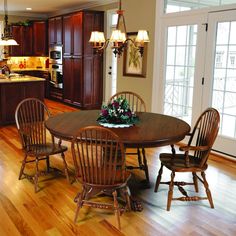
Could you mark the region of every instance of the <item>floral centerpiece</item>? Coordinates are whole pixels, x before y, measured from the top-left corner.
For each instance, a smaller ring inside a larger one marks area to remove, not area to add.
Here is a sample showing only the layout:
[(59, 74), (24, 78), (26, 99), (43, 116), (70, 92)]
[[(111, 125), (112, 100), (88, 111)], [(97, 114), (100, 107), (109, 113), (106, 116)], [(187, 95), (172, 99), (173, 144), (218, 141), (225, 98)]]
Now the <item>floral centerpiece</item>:
[(131, 110), (128, 102), (125, 98), (121, 97), (120, 97), (113, 100), (107, 105), (103, 105), (101, 111), (101, 112), (97, 120), (100, 123), (119, 124), (133, 125), (134, 124), (139, 120), (138, 116), (133, 112)]

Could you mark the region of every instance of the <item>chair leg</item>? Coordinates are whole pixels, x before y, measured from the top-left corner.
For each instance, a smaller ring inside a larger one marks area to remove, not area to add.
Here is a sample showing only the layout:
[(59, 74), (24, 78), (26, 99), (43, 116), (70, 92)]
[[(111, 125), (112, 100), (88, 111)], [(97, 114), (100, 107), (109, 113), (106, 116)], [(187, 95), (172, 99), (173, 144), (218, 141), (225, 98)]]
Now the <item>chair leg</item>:
[(198, 188), (198, 179), (196, 173), (197, 172), (192, 172), (194, 185), (195, 189), (195, 190), (198, 194), (199, 189)]
[(64, 165), (64, 171), (68, 182), (70, 183), (70, 180), (68, 171), (68, 167), (66, 162), (64, 153), (61, 153), (61, 155)]
[(46, 163), (47, 171), (49, 174), (50, 170), (50, 163), (49, 156), (46, 156)]
[(124, 191), (126, 200), (126, 204), (128, 211), (132, 211), (131, 210), (130, 195), (131, 195), (130, 192), (130, 190), (128, 186), (126, 186)]
[(214, 206), (211, 193), (209, 187), (208, 183), (206, 179), (205, 172), (201, 172), (201, 175), (203, 179), (204, 185), (206, 191), (207, 197), (209, 201), (211, 208), (214, 208)]
[(34, 181), (35, 193), (37, 193), (39, 189), (38, 188), (38, 182), (39, 172), (38, 163), (39, 161), (37, 156), (35, 162), (36, 166), (34, 167), (36, 167), (35, 172)]
[(175, 173), (176, 172), (172, 171), (171, 176), (171, 180), (169, 186), (168, 198), (167, 203), (167, 211), (169, 211), (171, 206), (171, 203), (173, 195), (174, 181)]
[(148, 168), (147, 161), (145, 153), (145, 149), (143, 147), (142, 149), (143, 161), (145, 174), (147, 182), (149, 182), (149, 173)]
[[(78, 194), (77, 195), (77, 196), (76, 196), (74, 201), (77, 202), (77, 205), (76, 211), (74, 219), (74, 223), (76, 223), (78, 216), (79, 212), (83, 205), (83, 201), (85, 197), (86, 191), (84, 187), (83, 186), (82, 192)], [(78, 201), (77, 201), (78, 195), (79, 197)]]
[(26, 163), (27, 158), (27, 154), (25, 152), (24, 160), (22, 161), (21, 170), (20, 168), (19, 178), (18, 179), (20, 180), (24, 172), (24, 170)]
[(111, 194), (113, 194), (114, 204), (114, 209), (116, 217), (117, 217), (118, 227), (119, 231), (121, 229), (120, 218), (120, 212), (119, 205), (117, 199), (117, 191), (116, 190)]
[(161, 179), (162, 174), (163, 170), (163, 164), (161, 164), (161, 169), (160, 167), (159, 171), (156, 181), (154, 192), (157, 192)]

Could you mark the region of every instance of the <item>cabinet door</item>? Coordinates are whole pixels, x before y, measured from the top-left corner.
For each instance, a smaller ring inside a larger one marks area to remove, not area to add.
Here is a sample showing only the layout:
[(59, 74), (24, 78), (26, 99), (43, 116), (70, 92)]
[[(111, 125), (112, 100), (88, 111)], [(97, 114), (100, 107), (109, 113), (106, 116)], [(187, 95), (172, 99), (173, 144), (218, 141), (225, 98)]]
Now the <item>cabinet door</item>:
[(93, 93), (92, 97), (93, 101), (92, 101), (94, 109), (95, 108), (100, 108), (102, 104), (103, 96), (103, 57), (99, 56), (100, 55), (95, 55), (93, 61)]
[(45, 21), (38, 21), (40, 22), (35, 22), (33, 23), (33, 27), (34, 45), (34, 55), (37, 56), (46, 56), (48, 55), (47, 51), (48, 47), (47, 42), (47, 25)]
[(27, 27), (23, 27), (23, 43), (22, 48), (23, 46), (23, 53), (21, 53), (25, 56), (32, 56), (33, 54), (33, 30), (31, 26), (25, 26)]
[(13, 26), (15, 25), (11, 26), (12, 34), (13, 37), (19, 45), (15, 46), (10, 46), (9, 48), (9, 52), (10, 56), (22, 56), (23, 50), (22, 43), (23, 45), (23, 26)]
[(64, 56), (71, 56), (73, 52), (72, 51), (72, 42), (73, 44), (72, 38), (73, 22), (73, 20), (72, 15), (68, 15), (63, 17), (63, 32), (64, 52)]
[(81, 56), (82, 54), (82, 44), (83, 40), (82, 29), (82, 20), (83, 14), (84, 13), (80, 12), (73, 15), (73, 55), (76, 56)]
[(84, 64), (83, 81), (83, 106), (88, 108), (92, 106), (93, 104), (92, 100), (93, 92), (93, 56), (89, 57), (85, 57), (84, 60)]
[(72, 67), (73, 63), (73, 59), (69, 58), (64, 58), (63, 63), (63, 92), (64, 102), (71, 103), (72, 103), (73, 99), (73, 72)]
[(56, 43), (55, 34), (55, 18), (52, 18), (48, 20), (48, 37), (49, 45), (55, 44)]
[(93, 55), (93, 50), (92, 45), (89, 41), (91, 34), (92, 30), (93, 32), (94, 20), (94, 13), (86, 13), (88, 12), (84, 13), (83, 22), (83, 39), (84, 55)]
[(81, 106), (82, 98), (82, 59), (81, 57), (79, 58), (73, 58), (73, 92), (73, 103), (76, 105)]
[(55, 20), (55, 27), (56, 31), (55, 32), (56, 44), (62, 44), (62, 17), (56, 17)]

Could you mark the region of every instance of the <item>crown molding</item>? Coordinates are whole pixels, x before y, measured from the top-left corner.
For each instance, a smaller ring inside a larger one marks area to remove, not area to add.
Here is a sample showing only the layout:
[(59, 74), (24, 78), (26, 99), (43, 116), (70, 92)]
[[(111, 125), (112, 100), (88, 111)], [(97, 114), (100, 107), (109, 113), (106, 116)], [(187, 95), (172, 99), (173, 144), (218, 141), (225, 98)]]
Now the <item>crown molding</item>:
[[(37, 13), (29, 13), (13, 11), (9, 12), (9, 10), (7, 14), (9, 16), (20, 16), (27, 17), (38, 18), (47, 19), (49, 17), (48, 14), (42, 13), (43, 14)], [(0, 15), (4, 16), (6, 14), (2, 11), (0, 11)]]
[(48, 14), (49, 17), (53, 17), (56, 16), (70, 13), (78, 11), (92, 8), (101, 6), (109, 4), (118, 2), (118, 0), (98, 0), (100, 1), (88, 2), (90, 3), (81, 4), (77, 7), (71, 8), (66, 9), (53, 12)]

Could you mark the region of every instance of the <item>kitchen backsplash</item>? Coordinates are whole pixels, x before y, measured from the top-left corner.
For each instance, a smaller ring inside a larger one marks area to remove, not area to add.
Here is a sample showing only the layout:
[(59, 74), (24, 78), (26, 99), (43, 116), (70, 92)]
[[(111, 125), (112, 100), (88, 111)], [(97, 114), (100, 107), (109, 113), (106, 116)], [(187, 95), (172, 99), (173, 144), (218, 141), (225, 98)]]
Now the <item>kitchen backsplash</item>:
[(34, 69), (48, 69), (48, 57), (9, 57), (7, 63), (7, 64), (11, 70), (15, 70)]

